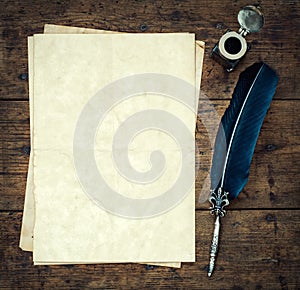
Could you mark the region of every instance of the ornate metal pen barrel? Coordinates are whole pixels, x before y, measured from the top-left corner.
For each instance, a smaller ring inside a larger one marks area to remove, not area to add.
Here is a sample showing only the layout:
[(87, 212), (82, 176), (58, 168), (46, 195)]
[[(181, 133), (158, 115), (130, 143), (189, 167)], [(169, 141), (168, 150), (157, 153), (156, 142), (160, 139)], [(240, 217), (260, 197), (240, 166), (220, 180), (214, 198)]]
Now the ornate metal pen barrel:
[(213, 237), (210, 252), (210, 260), (208, 270), (208, 274), (209, 278), (211, 276), (214, 269), (215, 262), (218, 250), (218, 246), (220, 229), (220, 217), (223, 217), (226, 213), (225, 209), (223, 208), (229, 204), (229, 202), (227, 197), (229, 192), (225, 192), (221, 187), (217, 190), (219, 191), (213, 190), (211, 190), (211, 192), (209, 200), (212, 205), (211, 209), (211, 213), (216, 215), (216, 219), (215, 221)]
[(215, 224), (213, 237), (210, 252), (210, 259), (208, 271), (208, 275), (209, 277), (211, 276), (214, 269), (215, 261), (217, 254), (218, 250), (219, 232), (220, 226), (219, 215), (217, 215), (216, 218)]

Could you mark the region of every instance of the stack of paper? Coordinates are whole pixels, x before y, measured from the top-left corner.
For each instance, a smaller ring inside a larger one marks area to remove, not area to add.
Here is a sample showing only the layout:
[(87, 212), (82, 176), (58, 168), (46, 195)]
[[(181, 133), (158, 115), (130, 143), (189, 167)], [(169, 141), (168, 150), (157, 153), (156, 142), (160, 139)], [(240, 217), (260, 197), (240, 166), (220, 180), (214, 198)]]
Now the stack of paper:
[(50, 25), (45, 25), (45, 34), (29, 37), (29, 78), (31, 133), (31, 151), (27, 182), (20, 246), (24, 250), (33, 251), (34, 264), (115, 263), (138, 262), (180, 267), (180, 262), (193, 262), (195, 258), (195, 194), (194, 183), (195, 167), (194, 162), (195, 146), (194, 135), (203, 57), (204, 43), (195, 40), (193, 34), (185, 33), (153, 34), (132, 34)]

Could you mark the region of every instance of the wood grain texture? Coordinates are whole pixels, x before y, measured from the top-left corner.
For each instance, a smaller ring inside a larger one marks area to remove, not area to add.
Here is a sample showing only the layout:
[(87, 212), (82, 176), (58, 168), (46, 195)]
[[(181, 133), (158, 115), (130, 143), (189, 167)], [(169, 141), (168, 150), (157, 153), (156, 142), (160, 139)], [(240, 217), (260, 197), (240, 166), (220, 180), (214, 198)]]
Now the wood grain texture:
[(209, 58), (210, 51), (227, 29), (237, 30), (239, 26), (237, 19), (237, 14), (240, 8), (250, 3), (246, 0), (238, 1), (200, 1), (196, 0), (184, 1), (175, 0), (161, 1), (143, 1), (139, 0), (131, 1), (126, 0), (112, 1), (108, 0), (104, 1), (83, 0), (79, 1), (48, 1), (44, 0), (34, 1), (15, 1), (1, 0), (0, 16), (1, 22), (0, 26), (1, 42), (0, 53), (1, 57), (0, 70), (0, 99), (28, 99), (27, 83), (22, 80), (21, 73), (27, 73), (27, 37), (35, 33), (42, 33), (44, 24), (48, 23), (131, 32), (141, 32), (141, 25), (147, 25), (145, 33), (158, 32), (178, 32), (183, 31), (194, 32), (197, 38), (206, 42), (205, 64), (203, 69), (204, 73), (202, 88), (210, 99), (216, 98), (220, 99), (229, 98), (242, 69), (259, 60), (263, 60), (279, 72), (280, 82), (276, 99), (300, 99), (299, 74), (299, 28), (299, 17), (300, 1), (260, 1), (265, 13), (266, 23), (261, 32), (247, 36), (247, 40), (252, 44), (252, 48), (236, 71), (229, 75), (217, 64)]
[[(299, 147), (300, 65), (299, 55), (300, 23), (300, 1), (284, 0), (258, 0), (264, 11), (266, 23), (259, 33), (246, 36), (252, 47), (235, 71), (228, 74), (209, 57), (211, 49), (227, 29), (238, 30), (237, 14), (240, 8), (249, 4), (248, 0), (223, 1), (213, 0), (131, 0), (73, 0), (31, 0), (15, 1), (1, 0), (0, 5), (0, 188), (0, 289), (161, 289), (300, 289), (299, 225), (300, 153)], [(203, 69), (201, 102), (196, 132), (197, 148), (196, 164), (199, 173), (196, 180), (196, 198), (209, 189), (204, 182), (210, 168), (212, 149), (209, 139), (209, 133), (215, 131), (220, 117), (226, 108), (241, 71), (254, 62), (263, 60), (276, 70), (280, 79), (276, 94), (263, 126), (255, 151), (248, 184), (241, 194), (229, 207), (227, 216), (222, 221), (221, 244), (216, 271), (210, 280), (206, 276), (209, 248), (214, 222), (207, 209), (210, 205), (197, 203), (196, 222), (196, 236), (197, 262), (184, 264), (180, 270), (157, 267), (153, 268), (135, 264), (114, 265), (32, 266), (31, 253), (22, 252), (18, 247), (30, 146), (28, 90), (27, 37), (35, 33), (42, 33), (44, 23), (133, 32), (195, 32), (196, 38), (206, 42), (204, 65)], [(218, 113), (219, 117), (215, 119), (214, 110)]]
[(0, 234), (0, 254), (1, 260), (6, 262), (0, 264), (1, 281), (1, 288), (44, 289), (137, 289), (145, 288), (154, 289), (251, 289), (296, 289), (299, 282), (300, 273), (299, 264), (299, 248), (298, 244), (300, 223), (299, 211), (280, 211), (276, 210), (260, 211), (245, 211), (229, 211), (227, 216), (222, 220), (223, 225), (220, 250), (215, 274), (208, 280), (206, 271), (207, 267), (213, 219), (207, 211), (199, 211), (196, 215), (196, 244), (197, 252), (196, 263), (184, 263), (181, 269), (174, 269), (159, 267), (152, 268), (136, 264), (79, 265), (71, 266), (33, 266), (31, 253), (21, 251), (18, 247), (21, 213), (0, 213), (0, 223), (2, 227)]

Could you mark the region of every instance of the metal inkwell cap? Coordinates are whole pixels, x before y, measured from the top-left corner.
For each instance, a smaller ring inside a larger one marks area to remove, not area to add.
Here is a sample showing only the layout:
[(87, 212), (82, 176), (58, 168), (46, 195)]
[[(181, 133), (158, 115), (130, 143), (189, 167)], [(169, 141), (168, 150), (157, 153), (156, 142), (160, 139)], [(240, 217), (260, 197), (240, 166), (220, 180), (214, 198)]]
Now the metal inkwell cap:
[(241, 27), (239, 31), (244, 36), (249, 33), (252, 33), (260, 31), (264, 24), (264, 16), (262, 12), (260, 7), (251, 5), (243, 7), (239, 12), (238, 15), (238, 21)]

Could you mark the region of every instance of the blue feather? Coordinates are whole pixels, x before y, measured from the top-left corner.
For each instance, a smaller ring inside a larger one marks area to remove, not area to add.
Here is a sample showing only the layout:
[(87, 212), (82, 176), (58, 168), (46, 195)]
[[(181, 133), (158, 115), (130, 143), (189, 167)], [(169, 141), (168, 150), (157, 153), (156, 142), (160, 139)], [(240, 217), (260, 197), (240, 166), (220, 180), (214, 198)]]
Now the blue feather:
[(229, 106), (222, 117), (218, 132), (216, 137), (211, 172), (211, 184), (212, 192), (216, 192), (221, 188), (222, 191), (228, 192), (228, 196), (229, 200), (236, 198), (243, 189), (248, 180), (249, 172), (253, 154), (262, 124), (275, 92), (278, 81), (276, 73), (266, 64), (262, 63), (256, 63), (246, 69), (240, 76), (236, 86)]

